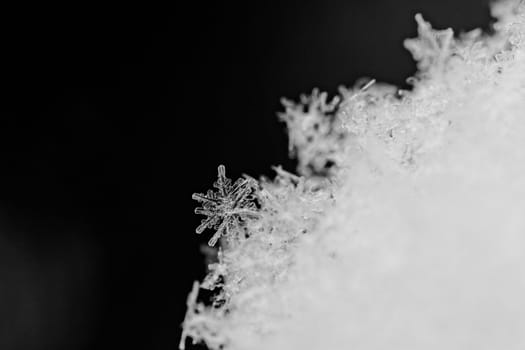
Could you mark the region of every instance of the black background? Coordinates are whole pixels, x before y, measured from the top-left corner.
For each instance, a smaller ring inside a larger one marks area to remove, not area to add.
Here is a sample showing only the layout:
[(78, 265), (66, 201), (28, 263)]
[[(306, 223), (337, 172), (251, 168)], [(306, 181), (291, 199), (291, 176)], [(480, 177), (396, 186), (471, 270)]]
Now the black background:
[(301, 1), (257, 2), (172, 5), (168, 7), (93, 5), (26, 7), (2, 10), (1, 52), (0, 203), (0, 349), (176, 349), (187, 296), (193, 280), (202, 278), (206, 267), (198, 246), (210, 238), (193, 234), (200, 218), (193, 214), (192, 192), (204, 192), (213, 182), (218, 164), (225, 163), (228, 176), (235, 178), (245, 173), (255, 176), (272, 174), (270, 166), (280, 164), (292, 171), (296, 163), (288, 159), (286, 132), (275, 116), (283, 96), (295, 99), (315, 87), (334, 93), (339, 85), (350, 85), (363, 75), (403, 86), (416, 67), (402, 45), (403, 39), (417, 34), (413, 15), (419, 11), (438, 28), (468, 30), (477, 27), (489, 28), (487, 0), (377, 1)]

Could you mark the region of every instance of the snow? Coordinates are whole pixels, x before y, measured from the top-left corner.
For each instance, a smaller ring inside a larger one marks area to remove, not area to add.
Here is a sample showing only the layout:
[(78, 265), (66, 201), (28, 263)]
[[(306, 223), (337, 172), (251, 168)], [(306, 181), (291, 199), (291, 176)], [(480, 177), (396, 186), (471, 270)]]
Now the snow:
[(186, 337), (205, 342), (210, 349), (242, 350), (339, 349), (373, 350), (468, 349), (525, 349), (525, 339), (525, 108), (524, 7), (516, 1), (501, 1), (493, 4), (493, 14), (498, 20), (490, 37), (477, 30), (455, 38), (451, 30), (435, 30), (417, 14), (418, 38), (404, 42), (419, 64), (413, 91), (403, 91), (379, 82), (342, 90), (333, 100), (316, 90), (297, 104), (286, 100), (282, 117), (290, 131), (290, 148), (299, 159), (299, 175), (290, 174), (277, 167), (275, 179), (260, 179), (254, 199), (258, 213), (241, 220), (247, 234), (222, 238), (218, 263), (211, 266), (208, 281), (199, 287), (217, 291), (215, 303), (207, 306), (197, 299), (198, 283), (191, 295), (181, 345), (183, 350)]

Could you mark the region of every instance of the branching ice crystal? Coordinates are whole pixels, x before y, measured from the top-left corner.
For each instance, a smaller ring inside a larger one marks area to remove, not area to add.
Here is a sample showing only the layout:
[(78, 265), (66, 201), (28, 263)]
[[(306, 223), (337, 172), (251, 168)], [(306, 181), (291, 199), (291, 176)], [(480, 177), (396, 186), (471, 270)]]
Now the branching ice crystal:
[(300, 104), (286, 99), (282, 99), (282, 103), (285, 108), (285, 112), (279, 114), (279, 118), (286, 123), (289, 131), (289, 150), (292, 155), (296, 155), (299, 161), (299, 172), (306, 174), (319, 174), (330, 172), (330, 167), (338, 161), (334, 158), (340, 152), (341, 140), (345, 137), (339, 125), (339, 120), (336, 116), (337, 107), (340, 102), (339, 96), (327, 101), (328, 96), (326, 92), (321, 93), (318, 89), (314, 89), (311, 95), (301, 95)]
[(217, 230), (207, 244), (213, 247), (222, 235), (231, 236), (231, 234), (242, 229), (244, 221), (258, 216), (256, 207), (253, 196), (256, 183), (252, 178), (240, 178), (232, 185), (232, 181), (225, 176), (225, 168), (222, 164), (218, 168), (218, 179), (213, 185), (218, 191), (209, 190), (206, 194), (197, 193), (193, 194), (192, 198), (202, 203), (202, 206), (195, 209), (196, 214), (207, 216), (195, 230), (199, 234), (208, 228)]
[(417, 14), (415, 18), (418, 24), (418, 31), (419, 37), (415, 39), (407, 39), (404, 44), (407, 49), (410, 50), (413, 56), (418, 62), (418, 67), (420, 72), (424, 72), (431, 68), (442, 70), (445, 65), (445, 60), (450, 58), (450, 54), (452, 46), (454, 43), (453, 36), (453, 32), (451, 28), (443, 30), (433, 30), (430, 24), (424, 20), (421, 14)]

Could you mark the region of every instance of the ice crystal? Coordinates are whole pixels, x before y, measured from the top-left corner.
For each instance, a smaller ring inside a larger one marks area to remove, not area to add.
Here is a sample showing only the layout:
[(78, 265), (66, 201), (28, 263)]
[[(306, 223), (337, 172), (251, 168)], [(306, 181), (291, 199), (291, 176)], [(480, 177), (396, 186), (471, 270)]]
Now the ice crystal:
[(208, 190), (206, 194), (197, 193), (193, 194), (192, 198), (197, 201), (201, 202), (202, 206), (195, 209), (195, 213), (206, 216), (196, 230), (198, 234), (202, 233), (206, 228), (216, 229), (214, 234), (207, 244), (213, 247), (222, 235), (231, 236), (237, 234), (243, 227), (243, 222), (251, 218), (257, 217), (256, 206), (254, 202), (253, 193), (256, 183), (250, 178), (241, 178), (232, 184), (231, 180), (226, 177), (225, 172), (225, 167), (221, 164), (218, 168), (218, 178), (214, 185), (217, 191)]
[(202, 303), (198, 302), (199, 290), (201, 286), (198, 282), (194, 282), (192, 290), (187, 299), (187, 310), (185, 320), (184, 328), (179, 345), (179, 349), (184, 350), (186, 338), (191, 337), (194, 345), (198, 339), (206, 339), (207, 344), (212, 348), (218, 348), (226, 342), (220, 331), (220, 320), (224, 317), (223, 312), (225, 311), (218, 308), (209, 309)]
[(418, 26), (418, 31), (419, 37), (415, 39), (407, 39), (404, 43), (405, 47), (411, 52), (413, 56), (418, 62), (418, 66), (420, 73), (428, 71), (430, 69), (441, 70), (445, 67), (446, 60), (451, 58), (451, 53), (454, 43), (453, 36), (453, 32), (450, 28), (443, 30), (433, 30), (430, 24), (424, 20), (420, 13), (415, 16)]
[(289, 131), (289, 150), (292, 155), (297, 155), (299, 162), (299, 172), (307, 175), (312, 174), (323, 174), (330, 171), (332, 166), (337, 162), (336, 158), (342, 144), (341, 140), (344, 136), (341, 129), (338, 127), (339, 121), (335, 116), (340, 99), (337, 97), (327, 102), (328, 95), (324, 92), (320, 93), (318, 89), (314, 89), (311, 95), (302, 95), (300, 99), (300, 104), (286, 99), (282, 99), (282, 103), (285, 108), (285, 112), (279, 114), (279, 118), (286, 123)]

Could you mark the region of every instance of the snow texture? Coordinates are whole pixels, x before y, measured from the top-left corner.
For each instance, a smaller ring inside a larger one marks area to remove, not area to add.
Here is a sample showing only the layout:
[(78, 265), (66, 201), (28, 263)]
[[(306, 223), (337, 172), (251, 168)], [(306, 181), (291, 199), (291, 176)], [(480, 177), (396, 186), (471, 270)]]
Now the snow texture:
[[(525, 8), (516, 1), (499, 1), (492, 6), (493, 15), (498, 19), (491, 36), (476, 30), (455, 37), (451, 29), (435, 30), (417, 14), (418, 37), (404, 42), (418, 63), (419, 72), (412, 79), (413, 91), (406, 91), (373, 81), (342, 89), (334, 99), (316, 90), (296, 103), (286, 100), (280, 118), (288, 125), (291, 153), (299, 158), (298, 176), (277, 167), (275, 179), (241, 179), (232, 186), (225, 177), (224, 167), (219, 167), (218, 191), (193, 197), (203, 204), (197, 211), (207, 216), (197, 232), (213, 226), (217, 231), (210, 242), (211, 246), (222, 236), (216, 262), (209, 265), (209, 273), (202, 283), (196, 282), (189, 297), (180, 346), (183, 350), (187, 341), (204, 342), (211, 349), (239, 350), (346, 349), (358, 350), (525, 349), (525, 171)], [(198, 297), (200, 289), (212, 290), (214, 297), (210, 303)]]

